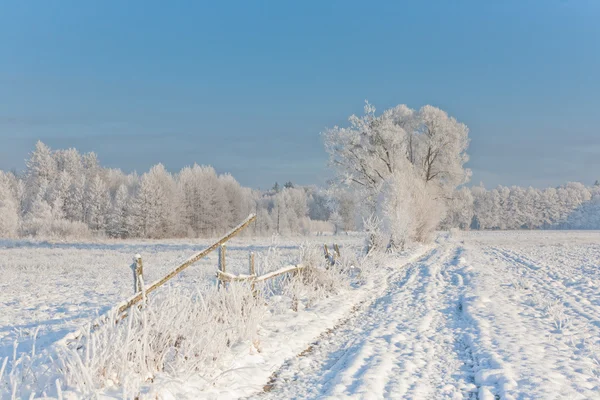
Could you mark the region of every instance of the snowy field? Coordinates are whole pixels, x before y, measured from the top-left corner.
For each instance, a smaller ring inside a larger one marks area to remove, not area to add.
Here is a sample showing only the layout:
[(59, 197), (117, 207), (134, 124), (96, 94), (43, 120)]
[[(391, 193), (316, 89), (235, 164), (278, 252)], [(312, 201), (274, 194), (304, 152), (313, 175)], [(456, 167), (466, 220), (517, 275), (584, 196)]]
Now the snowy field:
[[(150, 398), (247, 398), (270, 399), (292, 398), (505, 399), (600, 399), (600, 232), (515, 231), (441, 233), (435, 243), (381, 259), (375, 268), (365, 269), (362, 283), (294, 312), (287, 310), (267, 316), (259, 328), (260, 346), (241, 348), (224, 373), (207, 385), (194, 376), (178, 379), (159, 375), (141, 394)], [(131, 260), (136, 252), (142, 255), (149, 282), (155, 279), (209, 242), (138, 242), (87, 244), (57, 244), (5, 241), (0, 243), (0, 359), (12, 356), (15, 339), (19, 342), (19, 351), (30, 351), (36, 335), (36, 346), (42, 349), (132, 293)], [(268, 239), (233, 239), (229, 246), (228, 263), (231, 272), (246, 273), (248, 251), (256, 251), (259, 272), (297, 262), (302, 240), (279, 239), (276, 255), (270, 249)], [(213, 281), (217, 262), (215, 254), (186, 271), (173, 285), (190, 285)], [(312, 243), (337, 242), (343, 247), (360, 244), (360, 237), (311, 237)], [(123, 397), (107, 391), (104, 396)], [(0, 388), (0, 396), (10, 396)], [(50, 387), (46, 394), (56, 395)]]
[[(0, 359), (13, 353), (13, 343), (17, 340), (21, 351), (29, 351), (35, 333), (37, 347), (44, 347), (79, 327), (133, 294), (133, 279), (131, 267), (134, 255), (140, 254), (143, 260), (145, 281), (149, 283), (158, 279), (195, 253), (213, 243), (209, 240), (200, 239), (194, 242), (187, 240), (139, 241), (110, 241), (103, 243), (56, 243), (9, 240), (0, 240)], [(260, 274), (288, 265), (298, 263), (301, 246), (337, 242), (342, 248), (346, 245), (360, 243), (360, 238), (345, 235), (336, 237), (326, 236), (287, 238), (234, 238), (227, 245), (227, 272), (248, 274), (248, 256), (251, 251), (256, 254), (256, 272)], [(194, 286), (216, 283), (215, 275), (219, 259), (216, 251), (186, 270), (172, 281), (174, 286)]]

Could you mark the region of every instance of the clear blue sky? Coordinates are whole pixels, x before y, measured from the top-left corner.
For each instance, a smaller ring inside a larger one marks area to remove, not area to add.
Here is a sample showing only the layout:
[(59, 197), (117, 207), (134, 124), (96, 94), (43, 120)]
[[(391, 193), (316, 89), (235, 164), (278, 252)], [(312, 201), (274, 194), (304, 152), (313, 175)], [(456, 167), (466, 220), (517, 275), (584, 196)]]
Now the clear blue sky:
[(411, 2), (289, 1), (208, 2), (194, 1), (61, 1), (3, 1), (0, 5), (0, 169), (23, 168), (26, 156), (38, 138), (54, 148), (72, 147), (97, 152), (103, 165), (142, 172), (160, 161), (172, 172), (195, 162), (213, 165), (220, 172), (231, 172), (242, 184), (263, 188), (289, 180), (302, 184), (323, 183), (329, 174), (319, 132), (334, 125), (345, 124), (349, 114), (361, 112), (366, 98), (380, 110), (404, 102), (415, 109), (428, 103), (442, 108), (470, 127), (473, 182), (482, 181), (489, 187), (499, 184), (556, 185), (572, 179), (590, 184), (600, 177), (600, 1), (415, 1)]

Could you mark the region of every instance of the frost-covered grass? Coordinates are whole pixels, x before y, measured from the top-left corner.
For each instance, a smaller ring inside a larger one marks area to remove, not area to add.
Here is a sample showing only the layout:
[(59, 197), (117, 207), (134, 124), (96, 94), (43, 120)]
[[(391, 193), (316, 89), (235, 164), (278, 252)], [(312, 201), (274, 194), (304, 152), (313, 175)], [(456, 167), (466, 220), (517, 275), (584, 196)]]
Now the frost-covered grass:
[[(308, 267), (294, 277), (283, 276), (256, 287), (258, 294), (255, 298), (247, 284), (228, 284), (227, 290), (217, 290), (215, 283), (216, 255), (212, 255), (186, 271), (169, 286), (158, 291), (141, 310), (135, 309), (118, 326), (106, 325), (85, 334), (75, 346), (65, 350), (51, 345), (56, 340), (86, 323), (132, 293), (131, 254), (142, 253), (147, 283), (157, 279), (179, 262), (209, 243), (197, 244), (176, 242), (162, 243), (62, 243), (56, 244), (6, 241), (0, 251), (3, 290), (0, 294), (2, 305), (0, 347), (0, 362), (6, 360), (4, 379), (0, 378), (0, 393), (22, 397), (47, 394), (58, 396), (60, 389), (67, 395), (86, 396), (100, 392), (117, 397), (133, 397), (152, 387), (152, 382), (194, 377), (196, 390), (203, 390), (229, 372), (241, 353), (260, 352), (269, 343), (262, 343), (258, 330), (265, 317), (283, 315), (290, 311), (311, 309), (321, 299), (325, 299), (349, 288), (354, 270), (348, 267), (356, 263), (355, 252), (363, 239), (345, 236), (336, 238), (324, 237), (276, 240), (237, 239), (229, 243), (227, 257), (227, 272), (247, 274), (249, 250), (255, 252), (257, 274), (263, 274), (289, 264), (302, 263)], [(325, 240), (339, 242), (344, 256), (335, 268), (326, 268), (321, 246)]]

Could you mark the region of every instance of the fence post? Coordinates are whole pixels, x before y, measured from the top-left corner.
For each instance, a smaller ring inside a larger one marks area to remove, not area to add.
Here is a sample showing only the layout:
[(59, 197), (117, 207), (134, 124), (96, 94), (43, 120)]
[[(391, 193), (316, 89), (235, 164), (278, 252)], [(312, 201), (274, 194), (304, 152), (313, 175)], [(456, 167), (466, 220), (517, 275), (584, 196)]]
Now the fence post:
[(334, 249), (336, 254), (338, 258), (341, 257), (339, 246), (336, 244), (334, 244)]
[(325, 258), (328, 264), (327, 268), (328, 270), (329, 266), (333, 266), (335, 262), (335, 254), (331, 254), (326, 244), (324, 244), (324, 252)]
[(136, 254), (134, 258), (134, 263), (132, 266), (134, 282), (133, 281), (134, 290), (134, 294), (137, 294), (138, 292), (142, 292), (144, 298), (145, 296), (145, 288), (143, 276), (143, 266), (142, 259), (140, 254)]
[[(255, 256), (254, 252), (250, 252), (249, 255), (249, 275), (254, 276), (256, 275), (255, 270)], [(251, 285), (251, 290), (254, 296), (256, 296), (255, 289), (255, 280), (256, 279), (252, 278)]]
[[(221, 272), (225, 273), (226, 271), (226, 245), (222, 244), (219, 248), (218, 259), (218, 268)], [(222, 288), (226, 288), (226, 284), (223, 280), (219, 280), (219, 288), (224, 287)]]

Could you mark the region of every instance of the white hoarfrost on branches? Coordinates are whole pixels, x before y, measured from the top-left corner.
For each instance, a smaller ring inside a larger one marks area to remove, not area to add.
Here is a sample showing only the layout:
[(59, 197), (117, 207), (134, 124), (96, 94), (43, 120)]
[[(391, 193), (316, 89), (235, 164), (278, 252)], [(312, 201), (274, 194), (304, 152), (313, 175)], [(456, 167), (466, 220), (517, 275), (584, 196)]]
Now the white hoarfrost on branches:
[(378, 207), (379, 214), (384, 216), (383, 223), (384, 231), (391, 233), (390, 246), (403, 249), (409, 241), (428, 242), (443, 216), (444, 210), (442, 202), (438, 200), (439, 192), (435, 186), (427, 184), (412, 173), (395, 172), (384, 184), (380, 193)]
[(459, 228), (463, 230), (467, 230), (470, 228), (473, 218), (474, 213), (473, 210), (473, 196), (471, 191), (468, 187), (464, 187), (459, 190), (455, 191), (451, 199), (447, 201), (446, 217), (442, 223), (442, 228), (446, 229)]
[(341, 181), (359, 193), (364, 207), (362, 214), (366, 217), (375, 212), (381, 213), (381, 220), (391, 236), (391, 246), (398, 240), (401, 244), (409, 240), (425, 241), (429, 238), (443, 216), (446, 201), (451, 198), (456, 187), (467, 182), (471, 172), (463, 166), (468, 160), (467, 150), (469, 142), (467, 127), (440, 109), (426, 105), (416, 112), (403, 104), (385, 111), (379, 116), (375, 114), (375, 108), (366, 102), (364, 117), (351, 116), (349, 128), (335, 127), (324, 132), (325, 147), (330, 156), (330, 162), (337, 170)]

